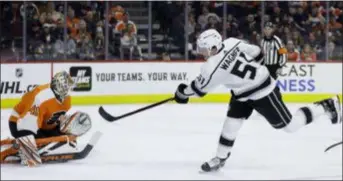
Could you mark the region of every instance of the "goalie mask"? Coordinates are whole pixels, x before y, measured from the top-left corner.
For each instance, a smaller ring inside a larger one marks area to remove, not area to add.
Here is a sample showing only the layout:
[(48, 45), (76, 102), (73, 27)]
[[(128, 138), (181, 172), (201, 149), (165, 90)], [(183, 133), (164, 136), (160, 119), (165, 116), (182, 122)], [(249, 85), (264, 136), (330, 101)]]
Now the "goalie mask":
[(69, 93), (74, 84), (74, 82), (71, 77), (66, 71), (64, 71), (56, 73), (52, 79), (51, 86), (52, 89), (57, 96), (57, 98), (61, 103)]

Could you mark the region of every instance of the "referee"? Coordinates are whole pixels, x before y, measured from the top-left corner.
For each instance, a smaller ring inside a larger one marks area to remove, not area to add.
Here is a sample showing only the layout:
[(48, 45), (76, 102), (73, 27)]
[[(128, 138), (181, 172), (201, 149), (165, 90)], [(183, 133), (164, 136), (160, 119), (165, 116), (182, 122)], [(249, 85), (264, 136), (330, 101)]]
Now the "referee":
[(264, 64), (268, 69), (271, 75), (276, 80), (281, 69), (286, 63), (287, 59), (287, 50), (282, 42), (280, 38), (275, 35), (274, 34), (275, 28), (272, 22), (266, 22), (264, 26), (263, 33), (264, 31), (264, 36), (261, 42), (261, 46), (264, 53)]

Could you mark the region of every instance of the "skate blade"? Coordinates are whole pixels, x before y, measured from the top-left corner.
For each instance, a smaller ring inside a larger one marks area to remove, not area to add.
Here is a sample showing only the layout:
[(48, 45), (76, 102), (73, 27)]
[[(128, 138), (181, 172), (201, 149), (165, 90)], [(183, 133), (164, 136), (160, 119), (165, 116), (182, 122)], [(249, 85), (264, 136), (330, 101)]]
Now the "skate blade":
[(203, 175), (216, 176), (214, 177), (223, 178), (221, 177), (225, 176), (225, 172), (223, 172), (221, 168), (218, 169), (210, 171), (203, 171), (201, 168), (198, 172), (198, 174)]
[(205, 171), (202, 169), (199, 170), (199, 173), (202, 174), (206, 174), (220, 172), (221, 168), (220, 166), (220, 168), (211, 170), (212, 171)]
[(209, 171), (204, 171), (200, 169), (198, 172), (200, 174), (212, 174), (210, 173), (214, 174), (212, 173), (217, 173), (221, 170), (220, 169)]

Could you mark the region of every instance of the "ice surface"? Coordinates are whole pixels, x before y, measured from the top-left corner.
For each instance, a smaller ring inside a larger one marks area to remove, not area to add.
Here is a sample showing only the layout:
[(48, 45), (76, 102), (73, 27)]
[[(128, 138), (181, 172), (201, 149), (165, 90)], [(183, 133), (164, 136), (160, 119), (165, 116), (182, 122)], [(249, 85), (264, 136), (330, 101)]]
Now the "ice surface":
[[(97, 112), (98, 106), (74, 107), (71, 111), (81, 110), (90, 114), (93, 122), (92, 132), (98, 130), (103, 131), (103, 136), (90, 154), (86, 159), (62, 164), (43, 165), (36, 168), (27, 168), (20, 165), (1, 165), (1, 180), (10, 179), (14, 180), (23, 179), (78, 179), (82, 180), (93, 179), (203, 179), (212, 180), (223, 179), (227, 180), (232, 179), (337, 179), (342, 180), (342, 147), (338, 146), (326, 154), (323, 149), (332, 144), (342, 140), (342, 125), (331, 125), (327, 119), (323, 118), (318, 122), (303, 128), (295, 133), (291, 134), (273, 129), (262, 117), (255, 113), (243, 126), (237, 139), (231, 156), (222, 170), (214, 173), (200, 173), (200, 165), (214, 156), (222, 126), (226, 114), (227, 104), (198, 104), (182, 105), (170, 104), (158, 107), (118, 121), (113, 123), (109, 123), (101, 119)], [(109, 112), (119, 115), (138, 108), (145, 105), (120, 105), (115, 106), (104, 106)], [(9, 135), (7, 120), (11, 110), (1, 110), (1, 140)], [(83, 145), (88, 141), (92, 133), (87, 133), (80, 141)], [(291, 112), (295, 111), (300, 105), (289, 105)]]

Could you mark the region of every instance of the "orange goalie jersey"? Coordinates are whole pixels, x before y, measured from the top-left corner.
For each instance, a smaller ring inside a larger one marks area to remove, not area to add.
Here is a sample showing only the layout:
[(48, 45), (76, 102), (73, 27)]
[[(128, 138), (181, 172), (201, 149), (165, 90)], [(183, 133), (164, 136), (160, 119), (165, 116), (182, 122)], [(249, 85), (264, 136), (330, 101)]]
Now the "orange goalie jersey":
[(46, 130), (51, 130), (56, 128), (58, 124), (58, 120), (60, 116), (65, 114), (70, 109), (71, 105), (71, 99), (69, 95), (64, 98), (63, 102), (59, 102), (51, 88), (49, 84), (45, 84), (37, 87), (31, 91), (23, 95), (21, 101), (14, 107), (13, 112), (10, 118), (10, 122), (27, 121), (36, 121), (39, 129)]

